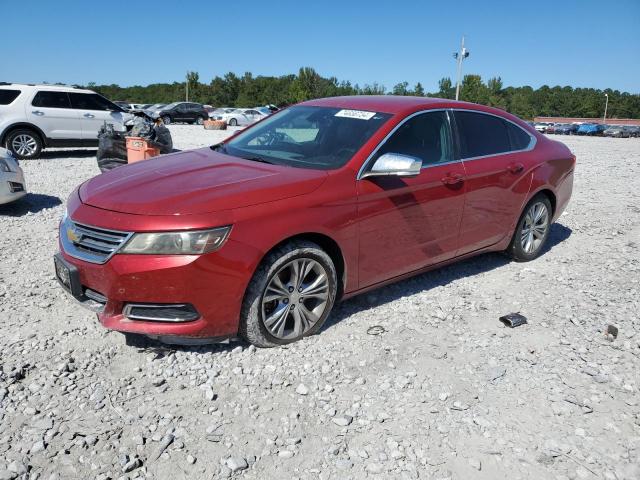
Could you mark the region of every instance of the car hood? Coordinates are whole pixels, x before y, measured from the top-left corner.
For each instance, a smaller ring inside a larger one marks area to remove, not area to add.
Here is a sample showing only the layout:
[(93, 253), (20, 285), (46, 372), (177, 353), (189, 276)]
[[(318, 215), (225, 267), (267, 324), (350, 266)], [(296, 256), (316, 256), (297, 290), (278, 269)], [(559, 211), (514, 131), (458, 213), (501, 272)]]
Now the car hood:
[(178, 215), (210, 213), (280, 200), (309, 193), (318, 188), (328, 176), (325, 171), (274, 165), (241, 159), (215, 152), (207, 147), (163, 156), (121, 167), (93, 178), (82, 185), (79, 190), (80, 199), (84, 203), (98, 208), (125, 213), (145, 215)]

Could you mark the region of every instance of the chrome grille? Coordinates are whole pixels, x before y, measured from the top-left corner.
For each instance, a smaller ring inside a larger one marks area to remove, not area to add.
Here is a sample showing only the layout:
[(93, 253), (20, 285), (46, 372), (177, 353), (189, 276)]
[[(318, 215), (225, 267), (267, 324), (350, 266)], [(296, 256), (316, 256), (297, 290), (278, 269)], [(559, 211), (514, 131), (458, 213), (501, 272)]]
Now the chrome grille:
[(61, 224), (60, 231), (60, 238), (65, 251), (73, 257), (93, 263), (104, 263), (122, 247), (131, 236), (131, 232), (116, 231), (82, 224), (74, 222), (67, 217)]

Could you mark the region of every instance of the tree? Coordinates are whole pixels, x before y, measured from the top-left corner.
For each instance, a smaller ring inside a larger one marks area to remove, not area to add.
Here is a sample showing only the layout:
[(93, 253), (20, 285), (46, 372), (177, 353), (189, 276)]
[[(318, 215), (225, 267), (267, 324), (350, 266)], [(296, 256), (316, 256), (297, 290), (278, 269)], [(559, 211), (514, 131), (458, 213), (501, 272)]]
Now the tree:
[(455, 96), (455, 89), (453, 88), (451, 79), (448, 77), (443, 77), (439, 82), (439, 90), (435, 96), (446, 99), (453, 99)]
[(299, 70), (298, 75), (293, 82), (290, 89), (291, 95), (295, 102), (299, 102), (319, 97), (319, 91), (320, 77), (314, 69), (310, 67), (304, 67)]
[[(134, 103), (170, 103), (185, 99), (185, 82), (189, 84), (190, 100), (213, 105), (218, 107), (235, 106), (250, 107), (269, 104), (284, 106), (303, 100), (330, 96), (351, 95), (382, 95), (386, 93), (385, 86), (375, 82), (361, 86), (332, 77), (324, 77), (310, 67), (303, 67), (298, 73), (279, 76), (255, 76), (249, 71), (240, 76), (232, 72), (213, 78), (209, 84), (202, 83), (198, 72), (188, 72), (186, 81), (122, 87), (116, 84), (104, 85), (89, 84), (90, 88), (109, 98)], [(543, 86), (535, 90), (531, 86), (504, 87), (501, 78), (497, 76), (487, 80), (486, 85), (479, 75), (466, 75), (462, 84), (461, 99), (504, 109), (521, 117), (530, 119), (537, 116), (603, 117), (606, 92), (609, 99), (608, 118), (624, 117), (640, 118), (640, 95), (611, 89), (573, 88), (569, 86)], [(438, 82), (438, 91), (425, 95), (451, 99), (455, 97), (455, 89), (450, 78), (445, 77)], [(401, 82), (392, 87), (391, 94), (425, 96), (424, 87), (418, 82), (412, 90), (407, 82)]]
[(189, 99), (191, 101), (196, 102), (200, 101), (200, 88), (199, 75), (197, 72), (187, 71), (186, 81), (187, 87), (188, 85)]
[(410, 94), (408, 87), (409, 83), (405, 81), (397, 84), (393, 87), (392, 94), (395, 95), (405, 96)]
[(460, 96), (460, 100), (476, 103), (487, 104), (489, 99), (489, 90), (485, 84), (483, 83), (479, 75), (465, 75), (461, 85)]

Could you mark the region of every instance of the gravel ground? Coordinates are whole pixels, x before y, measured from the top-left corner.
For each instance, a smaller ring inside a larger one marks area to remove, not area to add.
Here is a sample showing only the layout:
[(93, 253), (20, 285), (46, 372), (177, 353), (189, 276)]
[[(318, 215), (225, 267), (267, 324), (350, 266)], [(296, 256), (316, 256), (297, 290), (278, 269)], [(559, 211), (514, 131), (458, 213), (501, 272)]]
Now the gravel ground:
[[(392, 479), (640, 479), (640, 294), (640, 139), (561, 137), (578, 157), (574, 194), (567, 211), (553, 227), (548, 251), (534, 263), (516, 264), (497, 254), (485, 255), (348, 300), (337, 307), (321, 334), (285, 348), (258, 350), (241, 342), (194, 348), (153, 346), (143, 349), (126, 346), (122, 335), (104, 330), (94, 318), (60, 290), (53, 277), (52, 256), (57, 248), (57, 225), (66, 198), (77, 184), (98, 173), (93, 151), (52, 152), (39, 161), (22, 162), (31, 194), (18, 204), (0, 207), (0, 323), (4, 333), (0, 338), (0, 479), (216, 478), (271, 479), (387, 478)], [(187, 148), (215, 143), (224, 133), (171, 125), (176, 147)], [(497, 317), (516, 310), (528, 317), (528, 325), (506, 329)], [(617, 339), (603, 334), (608, 323), (620, 327)]]

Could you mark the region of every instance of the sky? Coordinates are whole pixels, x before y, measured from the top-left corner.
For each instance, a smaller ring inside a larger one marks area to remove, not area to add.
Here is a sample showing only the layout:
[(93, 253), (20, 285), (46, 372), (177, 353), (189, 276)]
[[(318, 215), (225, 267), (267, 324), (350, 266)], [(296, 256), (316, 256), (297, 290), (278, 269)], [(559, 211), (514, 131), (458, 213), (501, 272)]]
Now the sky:
[(197, 71), (204, 82), (230, 71), (240, 74), (249, 71), (256, 75), (281, 75), (295, 73), (303, 66), (311, 66), (323, 76), (332, 76), (361, 85), (377, 82), (390, 89), (399, 82), (421, 82), (426, 91), (437, 91), (439, 79), (448, 75), (455, 83), (456, 63), (452, 55), (459, 47), (463, 34), (470, 54), (463, 64), (463, 73), (479, 74), (485, 79), (500, 75), (505, 86), (541, 85), (604, 88), (640, 93), (640, 0), (473, 1), (305, 0), (198, 0), (150, 1), (0, 0), (2, 22), (0, 42), (0, 80), (23, 83), (44, 82), (115, 84), (126, 86), (183, 80), (187, 70)]

